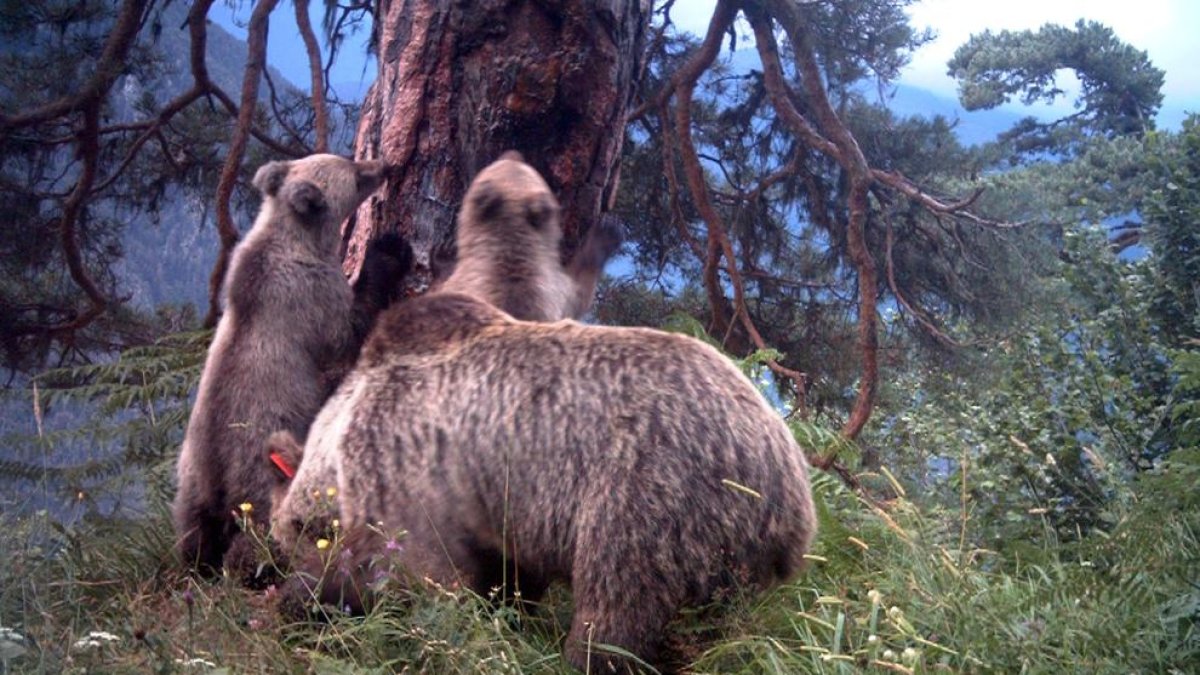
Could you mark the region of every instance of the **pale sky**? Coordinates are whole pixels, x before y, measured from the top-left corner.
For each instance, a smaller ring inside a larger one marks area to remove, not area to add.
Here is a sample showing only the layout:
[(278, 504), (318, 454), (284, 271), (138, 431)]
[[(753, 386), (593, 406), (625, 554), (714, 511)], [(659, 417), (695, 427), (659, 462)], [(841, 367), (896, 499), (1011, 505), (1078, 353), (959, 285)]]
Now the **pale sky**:
[[(914, 28), (932, 28), (937, 38), (916, 51), (901, 78), (903, 83), (927, 89), (948, 97), (956, 97), (956, 83), (946, 73), (946, 65), (956, 49), (967, 41), (971, 35), (989, 29), (994, 31), (1036, 29), (1048, 22), (1071, 26), (1080, 18), (1098, 21), (1112, 28), (1120, 39), (1136, 48), (1147, 51), (1153, 65), (1165, 71), (1164, 102), (1159, 124), (1169, 128), (1178, 128), (1184, 110), (1200, 112), (1200, 41), (1196, 37), (1200, 24), (1200, 3), (1193, 0), (1138, 0), (1134, 1), (1060, 0), (1002, 0), (998, 2), (980, 2), (969, 0), (921, 0), (908, 8)], [(671, 16), (679, 28), (702, 35), (711, 16), (714, 0), (677, 0)], [(1060, 103), (1061, 110), (1069, 108), (1070, 100)]]

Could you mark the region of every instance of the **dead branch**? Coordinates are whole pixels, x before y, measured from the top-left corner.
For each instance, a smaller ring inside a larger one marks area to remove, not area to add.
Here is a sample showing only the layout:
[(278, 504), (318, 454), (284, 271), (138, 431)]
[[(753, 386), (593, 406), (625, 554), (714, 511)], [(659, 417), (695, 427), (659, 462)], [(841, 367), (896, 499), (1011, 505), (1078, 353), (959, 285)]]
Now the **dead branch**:
[[(726, 340), (735, 322), (739, 322), (756, 348), (762, 350), (769, 348), (751, 318), (746, 305), (743, 280), (737, 266), (737, 258), (723, 221), (713, 206), (698, 155), (691, 136), (690, 108), (696, 82), (701, 73), (710, 66), (717, 53), (714, 48), (706, 61), (694, 59), (689, 63), (701, 66), (687, 71), (695, 76), (677, 81), (675, 92), (678, 100), (675, 115), (675, 134), (686, 179), (696, 207), (705, 223), (708, 234), (707, 255), (705, 261), (704, 276), (714, 316), (718, 316), (726, 301), (720, 286), (717, 271), (721, 257), (725, 259), (727, 273), (734, 291), (733, 320), (724, 327)], [(772, 359), (765, 362), (772, 371), (794, 381), (797, 409), (805, 410), (806, 379), (802, 373), (786, 367)], [(721, 13), (719, 8), (714, 17), (714, 25)], [(710, 24), (709, 36), (714, 34), (713, 24)]]
[(311, 95), (314, 112), (315, 138), (314, 150), (318, 153), (328, 153), (329, 124), (325, 100), (324, 74), (321, 62), (320, 49), (309, 19), (309, 0), (294, 0), (296, 20), (308, 56), (311, 79)]
[(698, 79), (712, 64), (719, 52), (722, 39), (736, 15), (737, 7), (732, 0), (718, 0), (705, 37), (700, 47), (696, 52), (651, 99), (644, 102), (627, 116), (627, 122), (638, 119), (648, 111), (660, 109), (669, 99), (681, 83), (689, 81), (694, 85)]
[(946, 203), (924, 192), (907, 178), (898, 172), (871, 169), (871, 179), (895, 190), (935, 214), (945, 214), (981, 225), (1001, 229), (1013, 229), (1023, 227), (1026, 223), (1011, 223), (984, 218), (969, 210), (985, 189), (981, 187), (977, 188), (968, 196), (960, 200)]
[(258, 95), (259, 85), (265, 64), (266, 41), (270, 15), (279, 0), (260, 0), (252, 12), (247, 33), (247, 59), (244, 72), (241, 95), (241, 103), (226, 159), (221, 172), (217, 189), (217, 228), (221, 245), (209, 284), (209, 308), (204, 324), (207, 328), (215, 326), (220, 311), (219, 300), (220, 292), (232, 251), (238, 240), (239, 234), (232, 217), (230, 201), (249, 138)]
[(91, 78), (79, 91), (25, 113), (9, 117), (0, 115), (0, 128), (13, 128), (42, 123), (85, 108), (104, 99), (125, 67), (127, 56), (145, 19), (146, 12), (151, 3), (147, 0), (126, 0), (121, 5), (115, 21)]
[[(190, 40), (189, 61), (194, 84), (191, 90), (177, 97), (165, 109), (184, 108), (195, 98), (201, 96), (215, 98), (226, 110), (231, 117), (240, 118), (239, 108), (227, 94), (211, 80), (207, 70), (206, 59), (207, 31), (207, 14), (215, 0), (197, 0), (192, 6), (187, 18)], [(304, 154), (303, 150), (283, 145), (255, 126), (250, 126), (250, 133), (258, 141), (271, 150), (284, 156), (297, 157)]]
[(784, 165), (761, 180), (758, 185), (742, 194), (742, 201), (753, 203), (759, 201), (765, 192), (778, 183), (796, 174), (800, 167), (800, 152), (796, 150)]
[(84, 291), (91, 303), (89, 308), (71, 320), (49, 328), (51, 332), (71, 331), (88, 324), (107, 308), (109, 301), (89, 274), (82, 259), (77, 232), (78, 219), (92, 188), (96, 175), (100, 151), (97, 133), (101, 109), (100, 99), (93, 99), (86, 102), (83, 109), (83, 126), (78, 133), (78, 150), (82, 163), (82, 168), (74, 189), (65, 202), (59, 228), (62, 247), (70, 275), (75, 283)]
[(268, 99), (273, 116), (281, 128), (290, 138), (293, 144), (302, 148), (305, 155), (310, 154), (314, 151), (308, 147), (302, 132), (295, 127), (287, 118), (285, 113), (289, 108), (280, 108), (281, 99), (278, 94), (269, 68), (264, 68), (262, 75), (268, 89)]
[(662, 129), (661, 136), (663, 143), (662, 159), (664, 172), (667, 182), (669, 203), (671, 214), (671, 220), (682, 238), (692, 251), (697, 259), (705, 259), (705, 254), (699, 243), (688, 228), (683, 213), (679, 198), (679, 186), (675, 163), (678, 152), (675, 146), (676, 133), (670, 128), (671, 122), (671, 115), (669, 103), (664, 101), (659, 113), (662, 120)]
[(907, 310), (928, 333), (936, 339), (946, 345), (956, 347), (962, 346), (959, 342), (939, 329), (934, 323), (926, 311), (910, 302), (900, 290), (895, 278), (893, 257), (894, 237), (893, 225), (890, 217), (885, 213), (883, 217), (885, 222), (886, 234), (885, 252), (886, 274), (889, 287), (900, 305)]
[(794, 108), (778, 59), (778, 50), (769, 19), (758, 7), (746, 7), (746, 14), (754, 31), (764, 67), (764, 80), (773, 106), (779, 115), (806, 144), (837, 161), (845, 172), (849, 183), (848, 207), (849, 213), (846, 229), (848, 252), (858, 274), (858, 335), (862, 361), (862, 373), (852, 411), (842, 430), (843, 435), (853, 439), (861, 432), (871, 414), (878, 381), (877, 274), (874, 261), (866, 245), (865, 230), (871, 181), (870, 169), (854, 137), (837, 116), (828, 99), (814, 50), (801, 14), (796, 7), (786, 2), (767, 0), (772, 16), (781, 23), (792, 44), (802, 85), (818, 121), (819, 132)]

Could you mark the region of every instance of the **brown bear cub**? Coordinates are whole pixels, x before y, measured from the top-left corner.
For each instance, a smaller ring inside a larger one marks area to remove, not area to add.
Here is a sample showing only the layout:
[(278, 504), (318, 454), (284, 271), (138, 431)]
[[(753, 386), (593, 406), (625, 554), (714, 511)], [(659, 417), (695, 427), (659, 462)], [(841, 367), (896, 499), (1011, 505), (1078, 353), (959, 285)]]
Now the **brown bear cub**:
[(315, 155), (295, 161), (269, 163), (258, 170), (253, 181), (264, 201), (252, 229), (234, 251), (224, 288), (225, 310), (211, 344), (178, 462), (178, 491), (173, 507), (178, 549), (184, 563), (208, 572), (218, 570), (231, 541), (239, 531), (235, 515), (244, 503), (266, 516), (274, 478), (263, 474), (260, 452), (269, 433), (284, 429), (301, 439), (333, 387), (352, 363), (377, 313), (393, 299), (399, 280), (411, 263), (411, 251), (401, 239), (380, 240), (369, 249), (362, 273), (353, 290), (342, 274), (338, 255), (340, 223), (385, 179), (385, 166), (379, 162), (357, 162), (331, 155)]
[(457, 260), (453, 272), (436, 290), (475, 296), (519, 319), (534, 321), (552, 321), (583, 316), (591, 305), (598, 279), (606, 263), (622, 242), (620, 227), (612, 218), (601, 218), (588, 232), (584, 241), (565, 270), (560, 261), (561, 228), (558, 203), (545, 180), (514, 151), (508, 151), (478, 174), (468, 189), (458, 218), (456, 236)]
[[(318, 457), (336, 480), (336, 510), (344, 559), (329, 565), (317, 555), (297, 556), (302, 572), (282, 594), (291, 607), (303, 606), (315, 591), (326, 602), (361, 610), (379, 576), (395, 563), (405, 578), (464, 585), (483, 595), (507, 577), (531, 600), (555, 579), (570, 583), (575, 610), (566, 646), (567, 660), (582, 670), (636, 665), (596, 646), (613, 645), (653, 664), (666, 626), (681, 608), (703, 604), (721, 589), (742, 582), (759, 588), (789, 578), (799, 570), (817, 528), (805, 457), (780, 416), (730, 360), (698, 340), (648, 329), (587, 326), (570, 321), (544, 324), (519, 321), (473, 296), (437, 291), (393, 306), (381, 314), (354, 370), (320, 414), (302, 451), (285, 436), (279, 448), (303, 456), (302, 469)], [(317, 552), (307, 526), (322, 515), (299, 480), (273, 505), (271, 530), (286, 550)], [(324, 576), (316, 590), (305, 580)]]

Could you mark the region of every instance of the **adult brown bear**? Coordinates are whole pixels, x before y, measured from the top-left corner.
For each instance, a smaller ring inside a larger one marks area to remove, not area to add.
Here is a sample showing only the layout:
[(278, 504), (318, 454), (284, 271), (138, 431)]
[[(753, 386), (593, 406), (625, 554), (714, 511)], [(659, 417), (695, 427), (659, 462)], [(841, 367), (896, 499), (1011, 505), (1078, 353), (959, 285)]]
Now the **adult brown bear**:
[[(736, 582), (764, 586), (796, 574), (815, 534), (816, 522), (804, 456), (782, 419), (744, 375), (714, 348), (688, 337), (653, 330), (520, 321), (477, 298), (452, 292), (436, 292), (399, 304), (382, 313), (354, 370), (320, 413), (305, 446), (301, 466), (325, 466), (327, 479), (336, 479), (336, 512), (344, 557), (331, 564), (314, 553), (311, 524), (325, 516), (311, 497), (312, 485), (291, 484), (272, 510), (272, 532), (286, 551), (309, 552), (295, 558), (302, 569), (283, 594), (302, 605), (314, 594), (340, 607), (362, 608), (384, 559), (398, 564), (408, 578), (463, 585), (485, 595), (510, 570), (524, 597), (534, 598), (554, 579), (570, 583), (575, 606), (566, 657), (579, 669), (632, 665), (596, 645), (614, 645), (652, 663), (667, 623), (680, 608), (705, 603), (720, 589)], [(524, 191), (501, 189), (499, 198), (521, 201)], [(510, 227), (537, 227), (536, 219), (512, 218)]]

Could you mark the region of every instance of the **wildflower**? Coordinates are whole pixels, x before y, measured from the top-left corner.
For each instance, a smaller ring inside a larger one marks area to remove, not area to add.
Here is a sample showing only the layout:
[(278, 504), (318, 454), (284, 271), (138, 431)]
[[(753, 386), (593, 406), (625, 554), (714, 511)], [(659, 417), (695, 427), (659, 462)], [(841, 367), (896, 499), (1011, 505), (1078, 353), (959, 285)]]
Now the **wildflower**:
[(331, 525), (333, 529), (337, 529), (340, 527), (340, 523), (339, 519), (334, 519), (332, 520)]
[(248, 627), (252, 630), (256, 631), (262, 628), (262, 620), (255, 618), (250, 618), (247, 622)]
[(184, 659), (176, 658), (174, 663), (186, 667), (202, 667), (210, 669), (215, 669), (217, 664), (200, 658), (194, 658)]
[(1055, 467), (1058, 465), (1052, 454), (1047, 453), (1045, 458), (1045, 462), (1048, 466)]
[(879, 644), (880, 640), (878, 636), (874, 634), (870, 634), (867, 639), (867, 644), (872, 647), (876, 647)]
[(894, 621), (899, 619), (903, 616), (903, 612), (898, 606), (893, 606), (888, 609), (887, 613), (888, 617)]
[(920, 654), (919, 651), (911, 647), (904, 648), (904, 650), (901, 657), (904, 663), (911, 665), (915, 664)]
[(185, 603), (189, 608), (193, 605), (195, 601), (193, 591), (189, 588), (183, 592), (183, 599)]
[(329, 539), (321, 538), (316, 541), (316, 546), (319, 550), (323, 550), (327, 549), (330, 545)]
[(85, 637), (81, 638), (74, 643), (74, 648), (79, 649), (89, 649), (102, 647), (105, 643), (116, 642), (121, 639), (117, 636), (104, 631), (93, 631), (88, 633)]
[(247, 515), (251, 513), (253, 509), (252, 503), (248, 502), (244, 502), (239, 505), (239, 508), (243, 514), (247, 514)]
[(401, 545), (397, 539), (393, 537), (388, 540), (385, 545), (385, 549), (390, 552), (398, 552), (402, 549)]
[(883, 660), (888, 661), (895, 661), (897, 655), (892, 649), (888, 649), (883, 652), (882, 656)]
[(328, 487), (326, 490), (326, 495), (331, 498), (335, 497), (337, 493), (336, 487)]
[(871, 602), (874, 605), (880, 604), (882, 599), (881, 593), (876, 589), (872, 589), (867, 593), (867, 597)]
[(27, 652), (25, 645), (25, 637), (13, 629), (4, 626), (0, 626), (0, 664), (10, 659), (14, 659), (23, 655)]

